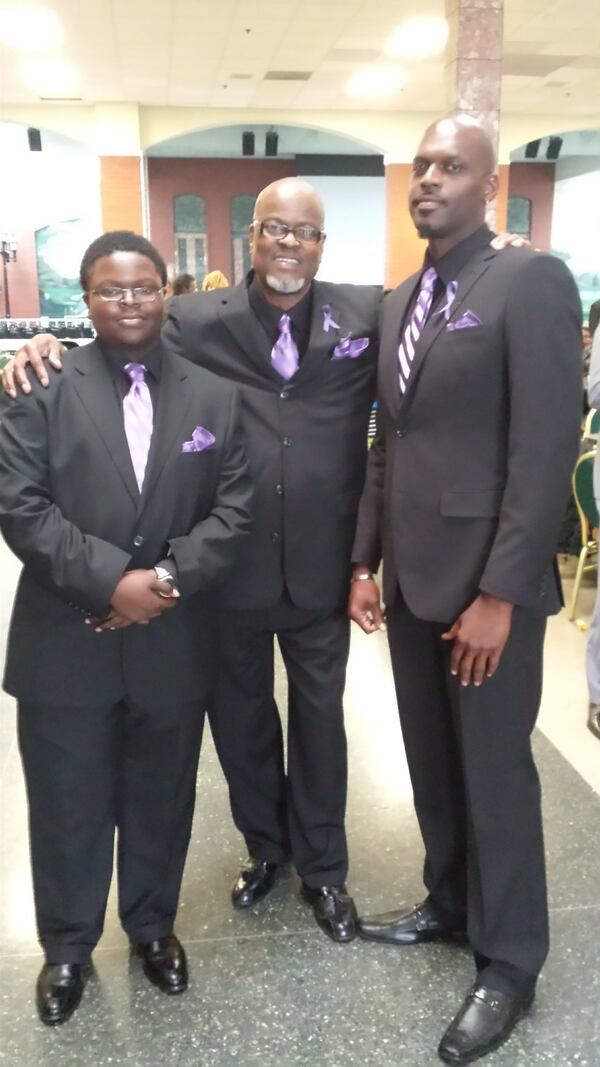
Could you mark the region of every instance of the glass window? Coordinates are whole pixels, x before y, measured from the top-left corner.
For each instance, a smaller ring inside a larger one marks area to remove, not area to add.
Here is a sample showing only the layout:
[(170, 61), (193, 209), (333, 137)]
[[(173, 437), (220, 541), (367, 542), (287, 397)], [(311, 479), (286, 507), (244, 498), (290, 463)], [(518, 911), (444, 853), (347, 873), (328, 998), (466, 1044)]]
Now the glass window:
[(245, 277), (250, 267), (250, 255), (248, 230), (253, 218), (255, 200), (254, 196), (242, 194), (232, 198), (230, 207), (232, 255), (232, 262), (233, 284), (239, 284)]
[(173, 198), (173, 224), (176, 243), (176, 274), (187, 272), (193, 274), (199, 287), (208, 269), (207, 258), (206, 211), (204, 197), (193, 194), (181, 194)]

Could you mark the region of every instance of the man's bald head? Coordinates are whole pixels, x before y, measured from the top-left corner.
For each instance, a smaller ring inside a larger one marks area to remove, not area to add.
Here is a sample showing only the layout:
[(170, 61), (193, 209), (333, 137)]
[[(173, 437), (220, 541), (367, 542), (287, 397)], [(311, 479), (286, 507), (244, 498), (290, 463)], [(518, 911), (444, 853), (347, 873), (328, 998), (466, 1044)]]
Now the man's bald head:
[(255, 218), (261, 221), (284, 208), (309, 211), (314, 219), (318, 221), (318, 228), (322, 230), (324, 223), (324, 205), (318, 193), (309, 183), (300, 178), (294, 177), (287, 177), (273, 182), (266, 186), (258, 195), (255, 206)]
[(413, 161), (413, 175), (409, 191), (409, 207), (419, 235), (430, 239), (432, 255), (440, 256), (485, 222), (486, 204), (495, 197), (497, 190), (494, 147), (490, 136), (481, 125), (469, 116), (455, 115), (438, 121), (427, 129), (420, 143)]
[(470, 115), (458, 114), (436, 121), (426, 130), (423, 140), (433, 136), (446, 138), (453, 137), (458, 145), (466, 149), (473, 158), (478, 160), (484, 174), (494, 173), (496, 168), (496, 155), (493, 143), (489, 134), (481, 124)]

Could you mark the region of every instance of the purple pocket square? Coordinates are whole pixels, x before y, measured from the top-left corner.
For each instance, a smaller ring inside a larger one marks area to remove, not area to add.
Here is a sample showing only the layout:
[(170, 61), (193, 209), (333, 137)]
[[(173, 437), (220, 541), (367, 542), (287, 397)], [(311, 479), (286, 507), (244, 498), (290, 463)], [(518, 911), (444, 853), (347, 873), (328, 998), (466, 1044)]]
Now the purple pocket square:
[(355, 358), (361, 355), (364, 350), (369, 346), (369, 337), (357, 338), (352, 338), (350, 334), (341, 339), (335, 347), (331, 359), (338, 360), (349, 358)]
[(210, 448), (215, 444), (216, 440), (215, 436), (209, 431), (201, 426), (199, 426), (194, 429), (191, 440), (184, 441), (181, 447), (181, 453), (191, 453), (200, 452)]
[(484, 325), (477, 315), (470, 310), (466, 310), (460, 318), (453, 322), (449, 322), (446, 327), (447, 330), (451, 331)]

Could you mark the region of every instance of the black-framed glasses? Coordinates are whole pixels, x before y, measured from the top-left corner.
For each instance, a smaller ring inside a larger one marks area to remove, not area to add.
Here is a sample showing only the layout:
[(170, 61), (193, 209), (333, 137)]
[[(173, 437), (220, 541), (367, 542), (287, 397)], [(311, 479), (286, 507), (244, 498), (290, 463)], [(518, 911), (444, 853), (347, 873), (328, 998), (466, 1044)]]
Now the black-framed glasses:
[(104, 286), (99, 289), (90, 291), (90, 295), (95, 295), (107, 302), (119, 302), (125, 299), (126, 294), (130, 294), (135, 303), (148, 303), (157, 299), (164, 291), (163, 287), (157, 288), (154, 286), (140, 286), (131, 288), (127, 288), (115, 286)]
[(302, 224), (292, 227), (275, 219), (258, 220), (254, 218), (253, 225), (258, 227), (260, 234), (274, 239), (283, 240), (290, 233), (292, 233), (296, 241), (305, 244), (318, 244), (324, 235), (324, 231), (316, 227), (311, 226), (307, 224)]

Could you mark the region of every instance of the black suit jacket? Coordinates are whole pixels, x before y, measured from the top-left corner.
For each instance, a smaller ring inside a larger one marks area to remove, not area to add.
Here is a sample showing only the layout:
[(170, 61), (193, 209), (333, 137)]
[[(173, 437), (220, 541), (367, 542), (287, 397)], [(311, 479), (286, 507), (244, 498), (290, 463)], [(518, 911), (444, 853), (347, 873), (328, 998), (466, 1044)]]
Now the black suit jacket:
[[(124, 430), (122, 412), (107, 365), (96, 343), (77, 348), (46, 390), (33, 383), (33, 398), (21, 397), (10, 403), (0, 426), (0, 527), (7, 542), (24, 564), (13, 609), (4, 682), (7, 691), (28, 702), (74, 705), (99, 704), (127, 697), (141, 705), (173, 705), (206, 695), (212, 674), (213, 586), (223, 579), (232, 562), (241, 534), (249, 528), (250, 481), (242, 443), (238, 397), (233, 386), (175, 356), (163, 353), (158, 406), (142, 495), (138, 491)], [(149, 568), (166, 556), (169, 548), (174, 556), (182, 598), (177, 607), (147, 625), (98, 634), (84, 623), (84, 612), (105, 615), (115, 586), (126, 569)], [(182, 453), (182, 446), (198, 425), (210, 430), (216, 440), (212, 447), (200, 452)]]
[[(172, 299), (163, 337), (169, 348), (239, 385), (249, 461), (255, 490), (255, 523), (224, 588), (224, 604), (238, 608), (262, 608), (277, 602), (285, 585), (294, 603), (305, 609), (328, 610), (344, 602), (347, 594), (350, 554), (365, 468), (368, 420), (375, 389), (377, 343), (376, 338), (377, 316), (381, 295), (379, 288), (317, 282), (313, 284), (312, 319), (308, 348), (294, 377), (287, 383), (270, 366), (270, 342), (249, 306), (247, 286)], [(347, 335), (369, 339), (368, 347), (356, 358), (331, 359), (336, 345)], [(327, 305), (336, 326), (324, 329)]]
[[(555, 257), (512, 248), (498, 252), (488, 246), (474, 255), (458, 276), (458, 292), (447, 324), (444, 314), (430, 317), (417, 343), (411, 377), (402, 400), (398, 380), (398, 347), (401, 327), (421, 274), (413, 275), (388, 297), (383, 305), (379, 381), (379, 427), (371, 452), (353, 552), (353, 559), (376, 567), (384, 554), (384, 599), (392, 604), (398, 585), (412, 613), (430, 621), (450, 622), (482, 591), (543, 613), (554, 613), (561, 603), (553, 559), (578, 447), (581, 404), (581, 306), (570, 271)], [(469, 311), (480, 320), (480, 325), (448, 330)]]

